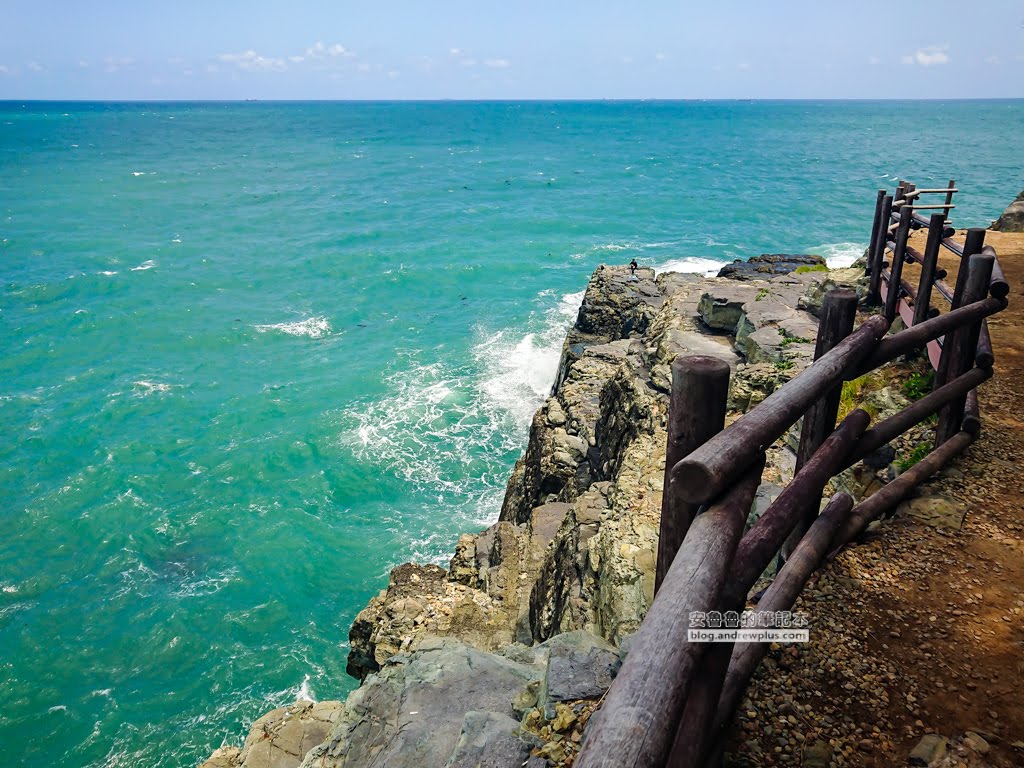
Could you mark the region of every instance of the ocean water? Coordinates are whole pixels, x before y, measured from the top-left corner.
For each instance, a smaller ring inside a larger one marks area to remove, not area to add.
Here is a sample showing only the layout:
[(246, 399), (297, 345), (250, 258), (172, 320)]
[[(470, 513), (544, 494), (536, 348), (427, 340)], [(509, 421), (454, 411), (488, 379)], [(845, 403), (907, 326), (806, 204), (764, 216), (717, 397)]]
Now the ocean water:
[(936, 187), (955, 177), (961, 189), (953, 219), (960, 226), (986, 226), (1019, 191), (1024, 175), (1024, 102), (373, 103), (0, 103), (0, 463), (0, 740), (10, 765), (191, 767), (222, 743), (238, 743), (251, 719), (296, 697), (341, 698), (355, 685), (344, 673), (348, 624), (396, 564), (409, 560), (445, 562), (458, 535), (495, 520), (508, 472), (525, 443), (529, 417), (550, 388), (564, 330), (574, 317), (589, 275), (598, 264), (628, 262), (697, 272), (764, 252), (813, 252), (847, 263), (866, 245), (875, 191), (902, 176)]

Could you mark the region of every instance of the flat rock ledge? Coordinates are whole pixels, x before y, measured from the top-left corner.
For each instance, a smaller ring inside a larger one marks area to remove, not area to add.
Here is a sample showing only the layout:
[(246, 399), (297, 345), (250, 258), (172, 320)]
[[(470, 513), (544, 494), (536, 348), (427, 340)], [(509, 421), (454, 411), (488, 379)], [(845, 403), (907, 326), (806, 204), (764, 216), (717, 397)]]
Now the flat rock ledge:
[[(626, 267), (600, 266), (591, 277), (576, 324), (568, 331), (553, 392), (533, 417), (526, 450), (512, 471), (498, 521), (484, 531), (460, 537), (448, 569), (408, 563), (393, 569), (388, 585), (359, 614), (351, 627), (348, 672), (363, 682), (344, 702), (299, 702), (258, 719), (242, 748), (221, 747), (201, 768), (335, 768), (371, 765), (518, 768), (562, 764), (578, 751), (582, 728), (617, 671), (623, 644), (639, 626), (652, 600), (661, 503), (671, 362), (680, 354), (708, 354), (726, 361), (733, 370), (729, 402), (735, 419), (811, 363), (821, 303), (828, 289), (843, 287), (865, 292), (863, 268), (771, 274), (759, 271), (740, 280), (638, 270), (634, 276)], [(751, 520), (791, 477), (797, 433), (793, 431), (770, 450), (770, 463)], [(858, 493), (878, 480), (851, 475), (848, 490)]]

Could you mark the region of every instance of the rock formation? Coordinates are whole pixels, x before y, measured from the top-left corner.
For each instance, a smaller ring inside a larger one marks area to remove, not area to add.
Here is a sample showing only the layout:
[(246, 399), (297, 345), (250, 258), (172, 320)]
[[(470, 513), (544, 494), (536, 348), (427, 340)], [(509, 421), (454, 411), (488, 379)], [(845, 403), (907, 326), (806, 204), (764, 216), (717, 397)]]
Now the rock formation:
[[(291, 747), (276, 750), (274, 768), (335, 768), (373, 764), (393, 766), (521, 766), (536, 743), (528, 725), (570, 721), (586, 710), (565, 703), (601, 697), (618, 665), (618, 649), (638, 627), (652, 599), (660, 513), (671, 362), (680, 354), (709, 354), (727, 361), (733, 370), (729, 406), (743, 413), (811, 362), (821, 300), (828, 287), (863, 287), (863, 269), (776, 274), (758, 271), (739, 280), (713, 278), (602, 266), (593, 273), (575, 326), (568, 332), (553, 392), (532, 419), (527, 448), (512, 472), (498, 521), (483, 532), (461, 536), (448, 569), (404, 563), (392, 571), (388, 586), (360, 612), (351, 628), (348, 672), (363, 682), (345, 703), (261, 718), (242, 750), (220, 750), (204, 768), (268, 765), (256, 750), (265, 742), (282, 743), (278, 724), (287, 721), (289, 745), (310, 745), (301, 756)], [(792, 475), (792, 456), (785, 445), (775, 446), (755, 515)], [(534, 756), (530, 765), (547, 765), (547, 758)], [(574, 746), (567, 742), (556, 750), (569, 755)]]
[(1024, 191), (1022, 191), (1012, 203), (1007, 207), (999, 218), (992, 224), (991, 229), (996, 231), (1007, 232), (1024, 232)]

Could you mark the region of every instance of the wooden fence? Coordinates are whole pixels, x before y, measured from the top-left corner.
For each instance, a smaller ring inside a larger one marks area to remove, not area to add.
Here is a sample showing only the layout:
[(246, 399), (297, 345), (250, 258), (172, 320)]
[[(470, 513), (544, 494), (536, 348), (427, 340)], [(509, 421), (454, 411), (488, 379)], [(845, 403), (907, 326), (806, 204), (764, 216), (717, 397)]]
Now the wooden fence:
[[(730, 369), (723, 361), (698, 355), (674, 361), (661, 529), (654, 600), (601, 710), (591, 719), (576, 768), (689, 768), (713, 764), (721, 752), (724, 732), (768, 644), (691, 643), (687, 641), (691, 613), (743, 611), (749, 589), (781, 550), (786, 561), (757, 605), (762, 614), (789, 610), (816, 567), (966, 448), (981, 430), (976, 387), (992, 375), (993, 356), (985, 318), (1006, 308), (1008, 289), (993, 249), (984, 245), (984, 230), (969, 229), (962, 244), (956, 241), (946, 214), (953, 209), (954, 181), (943, 189), (921, 189), (902, 181), (893, 195), (879, 189), (867, 262), (870, 286), (867, 304), (882, 304), (882, 314), (870, 316), (853, 331), (858, 297), (850, 290), (836, 290), (827, 295), (820, 320), (814, 361), (806, 370), (723, 430)], [(893, 360), (925, 350), (936, 373), (933, 392), (898, 413), (871, 426), (868, 413), (856, 408), (836, 427), (842, 385)], [(835, 494), (819, 515), (823, 491), (829, 479), (934, 414), (939, 414), (934, 449), (923, 459), (859, 504), (844, 492)], [(745, 535), (744, 525), (763, 471), (766, 449), (802, 418), (795, 477)], [(943, 247), (960, 258), (954, 288), (937, 260)], [(922, 266), (916, 288), (901, 277), (905, 262)], [(929, 230), (923, 253), (908, 245), (911, 230)], [(942, 203), (919, 203), (927, 195), (942, 195)], [(945, 312), (931, 305), (936, 294), (945, 302)], [(890, 334), (898, 314), (905, 327)], [(925, 219), (920, 210), (939, 210)]]

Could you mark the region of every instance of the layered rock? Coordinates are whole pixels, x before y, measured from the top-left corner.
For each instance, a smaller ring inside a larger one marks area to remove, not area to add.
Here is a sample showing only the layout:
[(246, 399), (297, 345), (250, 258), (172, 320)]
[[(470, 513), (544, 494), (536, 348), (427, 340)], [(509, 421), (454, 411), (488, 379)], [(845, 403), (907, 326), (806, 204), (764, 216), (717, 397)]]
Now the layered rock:
[(762, 280), (773, 275), (788, 274), (802, 268), (823, 271), (827, 268), (825, 260), (820, 256), (816, 255), (796, 254), (763, 254), (745, 261), (737, 260), (721, 269), (716, 276), (720, 278), (727, 278), (737, 280)]
[[(526, 451), (513, 470), (498, 521), (480, 533), (461, 536), (448, 569), (406, 563), (393, 570), (388, 585), (357, 617), (351, 629), (348, 671), (363, 682), (342, 708), (329, 736), (304, 757), (304, 766), (409, 765), (521, 765), (532, 741), (514, 726), (538, 718), (570, 717), (553, 692), (552, 669), (571, 669), (571, 677), (595, 682), (571, 693), (582, 700), (606, 688), (617, 665), (615, 649), (638, 628), (653, 597), (672, 361), (679, 355), (709, 354), (727, 361), (733, 370), (729, 402), (739, 413), (751, 408), (810, 362), (817, 322), (809, 311), (833, 275), (817, 271), (741, 281), (672, 274), (656, 276), (651, 270), (603, 266), (593, 273), (575, 327), (568, 332), (554, 391), (532, 419)], [(774, 446), (760, 508), (792, 474), (792, 455), (784, 443)]]

